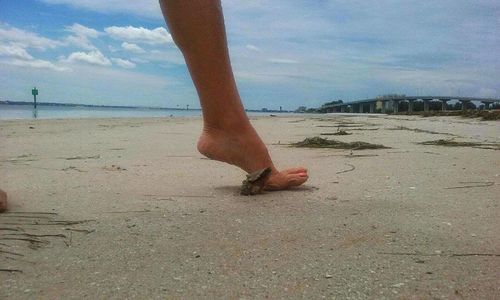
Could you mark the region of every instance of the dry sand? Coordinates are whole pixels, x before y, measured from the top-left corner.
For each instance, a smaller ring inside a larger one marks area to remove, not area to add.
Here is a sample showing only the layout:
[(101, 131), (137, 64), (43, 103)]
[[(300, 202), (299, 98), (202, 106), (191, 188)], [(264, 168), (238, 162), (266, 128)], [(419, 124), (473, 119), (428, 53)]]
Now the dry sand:
[[(236, 168), (205, 159), (196, 152), (195, 145), (202, 122), (196, 118), (48, 120), (0, 121), (0, 187), (9, 192), (10, 212), (0, 216), (0, 299), (141, 299), (246, 298), (431, 299), (500, 299), (500, 151), (480, 148), (421, 145), (416, 142), (444, 139), (490, 143), (500, 143), (500, 123), (448, 117), (325, 115), (304, 117), (266, 117), (252, 119), (278, 166), (307, 166), (311, 172), (309, 182), (301, 188), (251, 197), (237, 195), (244, 173)], [(337, 130), (334, 126), (341, 121), (351, 136), (327, 136), (344, 141), (365, 141), (393, 147), (389, 149), (354, 151), (347, 150), (291, 148), (285, 144)]]

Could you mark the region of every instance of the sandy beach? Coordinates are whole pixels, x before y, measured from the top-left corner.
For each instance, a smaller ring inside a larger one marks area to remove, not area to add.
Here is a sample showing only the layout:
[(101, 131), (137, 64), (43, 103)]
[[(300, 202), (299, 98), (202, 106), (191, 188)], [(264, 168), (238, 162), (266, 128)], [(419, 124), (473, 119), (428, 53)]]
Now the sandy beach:
[[(246, 174), (236, 168), (203, 158), (195, 147), (201, 127), (200, 118), (33, 120), (0, 121), (0, 187), (9, 193), (9, 212), (0, 215), (0, 299), (263, 299), (319, 299), (500, 299), (500, 122), (454, 117), (435, 117), (367, 115), (346, 115), (310, 115), (287, 117), (256, 117), (251, 120), (268, 146), (277, 167), (307, 166), (310, 173), (309, 181), (302, 187), (282, 192), (271, 192), (251, 197), (239, 196), (239, 187)], [(360, 150), (294, 148), (288, 145), (315, 136), (347, 142), (360, 141), (380, 144), (391, 148)], [(453, 147), (418, 144), (439, 139), (479, 143), (475, 145)], [(337, 132), (340, 128), (352, 134), (343, 136), (320, 135)]]

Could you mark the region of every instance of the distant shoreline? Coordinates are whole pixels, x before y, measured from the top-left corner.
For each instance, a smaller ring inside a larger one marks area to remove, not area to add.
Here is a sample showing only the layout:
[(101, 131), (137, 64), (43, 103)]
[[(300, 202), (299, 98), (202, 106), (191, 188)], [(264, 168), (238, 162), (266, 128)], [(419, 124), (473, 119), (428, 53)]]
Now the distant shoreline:
[[(184, 111), (188, 110), (195, 111), (201, 111), (201, 108), (188, 108), (190, 109), (182, 108), (160, 107), (136, 106), (128, 106), (106, 105), (78, 104), (66, 103), (48, 102), (37, 102), (37, 106), (63, 107), (74, 107), (97, 108), (101, 108), (124, 109), (129, 109), (165, 110), (172, 111), (170, 110), (180, 111)], [(33, 102), (21, 101), (16, 101), (0, 100), (0, 104), (7, 105), (18, 105), (33, 106), (34, 104)], [(293, 111), (283, 110), (264, 110), (246, 109), (247, 112), (253, 112), (276, 113), (290, 113)]]
[[(170, 110), (187, 110), (184, 108), (176, 108), (158, 107), (136, 106), (127, 106), (105, 105), (79, 104), (65, 103), (49, 102), (37, 102), (37, 106), (51, 106), (74, 107), (78, 107), (99, 108), (132, 109), (147, 109)], [(0, 104), (11, 105), (22, 105), (33, 106), (34, 104), (33, 102), (19, 101), (0, 101)], [(196, 108), (191, 109), (192, 110), (201, 110)]]

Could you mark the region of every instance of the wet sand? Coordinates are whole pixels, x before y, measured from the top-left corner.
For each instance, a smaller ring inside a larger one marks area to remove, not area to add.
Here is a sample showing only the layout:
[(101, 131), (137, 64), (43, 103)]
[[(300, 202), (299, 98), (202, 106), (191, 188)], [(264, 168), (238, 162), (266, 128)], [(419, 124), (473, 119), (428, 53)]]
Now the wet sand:
[[(277, 298), (402, 299), (455, 298), (492, 299), (500, 297), (500, 152), (493, 147), (447, 147), (417, 143), (442, 139), (498, 145), (500, 141), (500, 122), (452, 117), (439, 117), (355, 115), (305, 115), (296, 117), (263, 117), (251, 119), (268, 146), (278, 167), (308, 166), (311, 177), (305, 186), (289, 191), (268, 193), (254, 197), (240, 196), (238, 191), (245, 174), (237, 168), (206, 159), (196, 152), (196, 141), (202, 125), (198, 118), (39, 120), (0, 121), (0, 185), (9, 195), (9, 212), (0, 215), (0, 299), (110, 299)], [(391, 149), (356, 150), (292, 148), (288, 144), (325, 133), (333, 133), (339, 128), (353, 134), (342, 136), (322, 136), (346, 142), (359, 141), (385, 145)]]

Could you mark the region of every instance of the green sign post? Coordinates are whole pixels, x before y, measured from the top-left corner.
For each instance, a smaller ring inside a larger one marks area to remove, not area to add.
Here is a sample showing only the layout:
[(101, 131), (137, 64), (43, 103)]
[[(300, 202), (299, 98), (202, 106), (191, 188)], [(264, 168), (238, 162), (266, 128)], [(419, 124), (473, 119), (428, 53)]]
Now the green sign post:
[(32, 94), (34, 98), (34, 107), (35, 109), (37, 105), (36, 100), (36, 96), (38, 95), (38, 91), (36, 87), (35, 86), (32, 90)]

